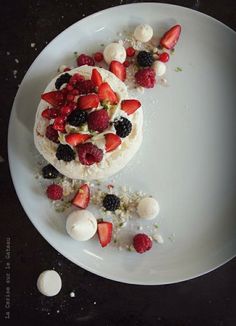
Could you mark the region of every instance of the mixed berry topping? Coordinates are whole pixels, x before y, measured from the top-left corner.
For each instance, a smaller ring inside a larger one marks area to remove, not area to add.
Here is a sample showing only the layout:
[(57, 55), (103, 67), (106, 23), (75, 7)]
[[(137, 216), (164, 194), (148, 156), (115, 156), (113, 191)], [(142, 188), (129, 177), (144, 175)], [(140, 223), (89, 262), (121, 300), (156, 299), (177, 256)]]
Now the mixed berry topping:
[(121, 119), (115, 121), (114, 125), (116, 130), (116, 134), (120, 137), (123, 138), (127, 137), (130, 133), (132, 129), (132, 123), (127, 118), (123, 117), (119, 118)]
[(148, 67), (152, 66), (152, 65), (154, 61), (153, 54), (149, 52), (145, 51), (140, 51), (137, 56), (137, 62), (139, 66), (144, 67)]
[(86, 143), (78, 145), (78, 149), (77, 147), (79, 159), (81, 164), (86, 165), (92, 165), (92, 164), (101, 162), (103, 158), (103, 151), (100, 149), (95, 145), (90, 142)]
[(59, 90), (63, 84), (68, 83), (71, 77), (71, 75), (67, 73), (60, 75), (60, 77), (56, 80), (55, 84), (55, 88)]
[(75, 153), (72, 148), (68, 145), (59, 144), (59, 145), (56, 152), (56, 156), (58, 160), (62, 160), (66, 162), (69, 162), (75, 159)]
[(108, 211), (113, 211), (117, 210), (120, 206), (120, 198), (117, 196), (113, 194), (108, 194), (104, 197), (103, 202), (103, 207)]
[(68, 115), (67, 121), (70, 125), (78, 127), (86, 123), (88, 114), (84, 111), (79, 109), (75, 109), (77, 110), (72, 111), (69, 116)]
[(58, 177), (59, 173), (56, 169), (55, 167), (50, 164), (47, 165), (42, 168), (42, 172), (43, 178), (48, 179), (54, 179)]

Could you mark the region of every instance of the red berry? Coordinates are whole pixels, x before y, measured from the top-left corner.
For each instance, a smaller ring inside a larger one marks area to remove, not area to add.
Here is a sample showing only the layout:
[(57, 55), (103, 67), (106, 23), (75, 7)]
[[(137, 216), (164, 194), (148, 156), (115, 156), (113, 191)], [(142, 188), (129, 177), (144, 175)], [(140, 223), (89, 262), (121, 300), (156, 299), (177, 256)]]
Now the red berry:
[(110, 71), (117, 76), (120, 80), (124, 81), (126, 78), (126, 70), (124, 65), (117, 61), (113, 60), (114, 61), (111, 61), (109, 68)]
[(69, 92), (73, 90), (74, 89), (72, 85), (71, 84), (67, 84), (66, 87), (66, 88)]
[(80, 163), (84, 165), (91, 165), (95, 163), (98, 163), (102, 160), (103, 156), (103, 151), (96, 146), (89, 142), (90, 143), (86, 143), (78, 145), (78, 154)]
[(133, 47), (129, 47), (126, 49), (126, 53), (128, 57), (133, 57), (135, 54), (135, 49)]
[(125, 60), (123, 64), (126, 68), (129, 67), (130, 63), (127, 59), (126, 62)]
[(151, 68), (145, 68), (140, 70), (135, 74), (135, 76), (136, 82), (141, 86), (147, 88), (153, 88), (156, 82), (155, 77), (155, 71)]
[(108, 127), (109, 123), (109, 117), (107, 112), (105, 109), (101, 109), (93, 112), (89, 114), (88, 119), (88, 128), (94, 131), (102, 132), (103, 131)]
[(84, 77), (78, 73), (74, 74), (70, 79), (69, 84), (73, 86), (76, 85), (77, 82), (81, 80), (84, 80)]
[(133, 245), (135, 249), (138, 253), (143, 253), (151, 249), (152, 247), (152, 241), (148, 235), (144, 234), (136, 234), (133, 239)]
[(103, 59), (103, 53), (99, 52), (96, 52), (94, 55), (94, 60), (98, 62), (101, 62)]
[(49, 185), (46, 192), (49, 199), (54, 200), (60, 200), (62, 198), (63, 194), (63, 190), (61, 186), (56, 184), (52, 184), (50, 185)]
[(86, 94), (84, 95), (91, 93), (93, 93), (95, 89), (95, 85), (92, 80), (81, 80), (83, 81), (78, 81), (78, 82), (75, 87), (76, 87), (76, 88), (79, 92), (79, 94)]
[(75, 110), (73, 109), (77, 108), (77, 104), (73, 102), (71, 102), (67, 105), (72, 109), (70, 110)]
[(66, 117), (64, 116), (60, 116), (56, 118), (55, 119), (53, 124), (53, 128), (58, 131), (63, 132), (65, 132), (65, 121)]
[(69, 106), (63, 106), (60, 111), (62, 116), (65, 117), (63, 116), (67, 116), (72, 112), (72, 108)]
[(68, 67), (66, 67), (63, 71), (63, 72), (70, 71), (72, 69)]
[(67, 96), (67, 100), (71, 102), (72, 101), (73, 101), (75, 96), (71, 94), (68, 94)]
[(164, 62), (164, 63), (169, 61), (169, 54), (166, 52), (161, 53), (159, 56), (159, 60), (158, 58), (159, 61)]
[(49, 120), (52, 119), (56, 118), (58, 115), (59, 111), (57, 109), (51, 108), (46, 108), (42, 113), (41, 115), (45, 118)]
[(178, 41), (181, 31), (181, 26), (179, 25), (175, 25), (166, 32), (163, 36), (160, 41), (160, 45), (165, 48), (167, 49), (171, 49), (174, 48), (174, 47)]
[(59, 143), (58, 138), (58, 131), (54, 129), (55, 128), (51, 125), (50, 125), (46, 128), (46, 132), (45, 134), (48, 139), (56, 143)]
[(72, 94), (76, 96), (79, 95), (79, 90), (77, 89), (73, 89), (72, 92)]
[(87, 55), (83, 54), (81, 54), (77, 59), (77, 65), (80, 66), (84, 65), (93, 66), (95, 65), (94, 59), (91, 57)]

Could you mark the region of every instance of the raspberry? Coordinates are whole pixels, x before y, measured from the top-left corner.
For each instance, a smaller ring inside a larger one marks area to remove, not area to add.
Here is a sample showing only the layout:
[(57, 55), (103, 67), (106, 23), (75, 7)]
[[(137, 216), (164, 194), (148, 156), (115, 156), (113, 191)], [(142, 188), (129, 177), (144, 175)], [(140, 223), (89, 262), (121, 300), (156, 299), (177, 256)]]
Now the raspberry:
[(52, 184), (50, 185), (49, 185), (46, 192), (49, 199), (54, 200), (60, 200), (62, 198), (63, 194), (63, 190), (61, 186), (56, 184)]
[(77, 90), (78, 90), (80, 95), (85, 95), (91, 93), (93, 93), (95, 89), (95, 87), (94, 83), (90, 80), (81, 80), (80, 82), (79, 80), (75, 86)]
[(69, 124), (77, 127), (82, 125), (83, 124), (87, 121), (87, 113), (85, 111), (78, 109), (76, 109), (68, 116), (67, 121)]
[(114, 125), (116, 130), (116, 133), (119, 137), (124, 138), (129, 135), (132, 129), (132, 123), (127, 118), (123, 117), (119, 118), (121, 119), (115, 121)]
[(154, 59), (152, 53), (145, 51), (140, 51), (137, 56), (137, 63), (142, 67), (147, 67), (152, 65), (154, 61)]
[(126, 60), (125, 60), (123, 64), (126, 68), (130, 66), (130, 61)]
[(45, 166), (44, 166), (42, 170), (43, 178), (48, 179), (52, 179), (56, 178), (59, 174), (59, 173), (55, 168), (55, 167), (50, 164), (49, 164)]
[(108, 194), (104, 197), (103, 202), (103, 207), (108, 211), (113, 211), (117, 210), (120, 206), (120, 198), (113, 194)]
[(58, 77), (55, 83), (55, 88), (59, 90), (62, 85), (69, 82), (71, 77), (71, 75), (67, 73), (64, 74), (62, 74), (59, 78)]
[(58, 160), (62, 160), (66, 162), (69, 162), (75, 159), (75, 153), (69, 145), (66, 145), (60, 144), (57, 149), (56, 154), (56, 156)]
[(99, 52), (96, 52), (94, 55), (94, 60), (98, 62), (101, 62), (103, 59), (103, 53)]
[(90, 130), (101, 132), (105, 130), (108, 127), (109, 123), (109, 117), (107, 112), (105, 109), (101, 109), (93, 112), (89, 114), (88, 119), (88, 126)]
[(77, 59), (77, 65), (80, 66), (84, 65), (93, 66), (95, 65), (94, 59), (91, 57), (87, 55), (83, 54), (81, 54)]
[(59, 112), (58, 109), (52, 108), (45, 108), (47, 109), (43, 110), (41, 115), (43, 115), (41, 116), (49, 120), (52, 119), (56, 118), (57, 117)]
[(151, 249), (152, 247), (152, 241), (148, 235), (144, 234), (136, 234), (133, 239), (133, 245), (135, 249), (138, 253), (143, 253)]
[(135, 76), (136, 82), (141, 86), (147, 88), (153, 88), (156, 82), (155, 77), (155, 71), (151, 68), (145, 68), (140, 70), (135, 74)]
[(78, 154), (80, 163), (84, 165), (91, 165), (95, 163), (99, 163), (103, 158), (103, 151), (100, 149), (95, 145), (94, 145), (90, 142), (88, 143), (81, 144), (77, 147), (78, 149)]
[(75, 86), (78, 81), (84, 80), (84, 77), (78, 73), (74, 74), (71, 78), (69, 82), (69, 86), (70, 84), (73, 88)]
[(56, 143), (59, 143), (58, 136), (58, 131), (54, 129), (52, 125), (50, 125), (46, 128), (46, 132), (45, 134), (48, 139)]

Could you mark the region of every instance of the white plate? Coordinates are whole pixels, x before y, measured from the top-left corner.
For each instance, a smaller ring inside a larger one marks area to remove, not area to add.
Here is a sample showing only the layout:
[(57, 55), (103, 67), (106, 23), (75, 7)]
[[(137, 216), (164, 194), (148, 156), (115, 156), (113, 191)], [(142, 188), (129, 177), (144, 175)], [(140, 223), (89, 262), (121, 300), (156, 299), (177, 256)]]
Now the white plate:
[[(53, 40), (42, 52), (34, 62), (25, 76), (14, 101), (9, 128), (9, 159), (13, 181), (19, 198), (27, 214), (36, 228), (50, 244), (71, 261), (92, 272), (110, 279), (134, 284), (158, 284), (171, 283), (189, 279), (210, 271), (232, 258), (236, 252), (236, 157), (235, 153), (236, 125), (236, 94), (235, 90), (236, 80), (236, 33), (226, 26), (210, 17), (182, 7), (159, 4), (134, 4), (113, 8), (97, 13), (74, 24)], [(168, 73), (169, 87), (157, 87), (152, 90), (147, 90), (142, 97), (145, 117), (145, 132), (143, 145), (137, 156), (119, 176), (119, 182), (154, 195), (160, 201), (161, 213), (158, 220), (165, 243), (142, 255), (109, 248), (101, 249), (95, 240), (84, 243), (78, 243), (68, 237), (65, 232), (65, 218), (56, 214), (51, 207), (46, 197), (42, 195), (39, 185), (34, 177), (35, 160), (32, 154), (33, 142), (32, 131), (35, 113), (40, 95), (60, 64), (70, 62), (73, 51), (93, 53), (100, 43), (106, 43), (117, 38), (117, 32), (133, 27), (142, 22), (152, 25), (155, 33), (177, 23), (182, 25), (183, 31), (175, 53), (168, 65)], [(178, 73), (174, 71), (178, 65), (184, 70)], [(167, 239), (174, 235), (174, 241)]]

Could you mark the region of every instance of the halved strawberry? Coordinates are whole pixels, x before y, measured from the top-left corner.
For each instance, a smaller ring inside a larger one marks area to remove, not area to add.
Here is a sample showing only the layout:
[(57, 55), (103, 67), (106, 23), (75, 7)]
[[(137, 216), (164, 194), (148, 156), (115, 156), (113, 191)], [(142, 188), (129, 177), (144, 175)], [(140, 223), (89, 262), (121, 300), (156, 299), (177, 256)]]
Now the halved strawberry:
[(181, 26), (179, 25), (175, 25), (166, 32), (163, 36), (160, 41), (160, 45), (167, 49), (173, 49), (176, 44), (179, 38), (181, 31)]
[(114, 91), (112, 89), (108, 83), (105, 82), (101, 84), (98, 89), (98, 96), (101, 102), (102, 101), (109, 101), (111, 105), (112, 104), (117, 104), (118, 100), (116, 95)]
[(112, 230), (113, 226), (112, 223), (108, 222), (99, 222), (97, 226), (98, 237), (101, 245), (103, 247), (107, 246), (111, 241), (112, 235)]
[(93, 69), (92, 72), (91, 79), (95, 86), (99, 87), (102, 83), (102, 77), (100, 73), (99, 73), (97, 69)]
[(41, 99), (45, 100), (47, 102), (53, 106), (58, 106), (62, 104), (63, 100), (63, 93), (62, 95), (61, 91), (50, 91), (52, 92), (45, 93), (41, 95)]
[(109, 134), (105, 134), (105, 146), (106, 152), (108, 152), (112, 151), (118, 147), (121, 143), (121, 140), (119, 136), (115, 134), (111, 133), (107, 133)]
[(72, 201), (72, 204), (83, 209), (87, 208), (89, 204), (90, 198), (90, 189), (88, 185), (86, 184), (84, 184), (81, 186), (80, 187)]
[(91, 138), (91, 136), (87, 134), (73, 133), (66, 135), (65, 139), (67, 143), (73, 146), (77, 146), (79, 144), (84, 142), (90, 138)]
[(92, 109), (93, 108), (97, 108), (99, 104), (99, 98), (97, 94), (87, 94), (89, 95), (84, 95), (79, 97), (78, 102), (78, 108), (84, 110)]
[(114, 61), (111, 61), (109, 68), (110, 71), (117, 76), (120, 80), (124, 81), (126, 78), (126, 70), (125, 66), (118, 61), (112, 60)]
[(121, 103), (121, 109), (127, 113), (129, 115), (135, 112), (141, 105), (140, 101), (139, 101), (135, 99), (126, 99), (128, 100), (123, 100)]

